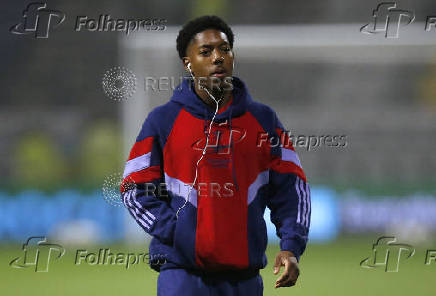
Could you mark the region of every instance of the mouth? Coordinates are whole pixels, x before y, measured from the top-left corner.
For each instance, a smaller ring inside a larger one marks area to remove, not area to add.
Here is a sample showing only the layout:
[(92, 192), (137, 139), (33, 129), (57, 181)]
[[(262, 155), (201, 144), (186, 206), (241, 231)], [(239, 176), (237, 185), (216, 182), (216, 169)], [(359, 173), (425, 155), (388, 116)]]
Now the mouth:
[(211, 76), (216, 77), (224, 77), (228, 74), (227, 73), (224, 68), (220, 68), (211, 73)]

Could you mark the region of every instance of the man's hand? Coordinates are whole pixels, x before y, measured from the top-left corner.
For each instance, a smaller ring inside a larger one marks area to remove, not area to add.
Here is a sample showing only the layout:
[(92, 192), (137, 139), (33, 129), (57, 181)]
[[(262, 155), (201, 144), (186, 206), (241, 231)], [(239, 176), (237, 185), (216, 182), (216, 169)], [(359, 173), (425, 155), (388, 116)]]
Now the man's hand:
[(299, 269), (297, 260), (292, 252), (288, 251), (280, 251), (277, 255), (275, 259), (274, 270), (274, 274), (278, 274), (280, 270), (281, 266), (285, 266), (284, 272), (282, 274), (277, 280), (275, 284), (275, 288), (282, 287), (287, 287), (294, 286), (296, 282), (299, 275)]

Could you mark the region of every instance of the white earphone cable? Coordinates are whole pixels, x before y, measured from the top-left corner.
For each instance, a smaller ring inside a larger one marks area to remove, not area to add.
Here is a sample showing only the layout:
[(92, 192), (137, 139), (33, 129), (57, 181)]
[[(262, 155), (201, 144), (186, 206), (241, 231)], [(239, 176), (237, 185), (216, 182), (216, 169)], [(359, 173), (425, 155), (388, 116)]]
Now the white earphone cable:
[[(208, 146), (209, 138), (212, 126), (213, 123), (217, 113), (218, 113), (219, 103), (222, 99), (216, 100), (214, 96), (208, 91), (206, 87), (204, 87), (204, 89), (211, 98), (215, 101), (216, 105), (216, 109), (214, 114), (209, 125), (208, 132), (207, 134), (205, 147), (203, 149), (201, 156), (197, 162), (196, 164), (195, 173), (195, 177), (193, 182), (189, 189), (187, 196), (183, 205), (177, 210), (176, 214), (176, 218), (178, 219), (178, 215), (180, 211), (184, 208), (189, 200), (190, 196), (190, 194), (195, 184), (197, 177), (197, 171), (199, 162), (201, 161), (206, 153), (206, 150)], [(195, 80), (194, 77), (190, 68), (190, 64), (188, 64), (188, 68), (192, 78), (193, 78), (195, 84)]]

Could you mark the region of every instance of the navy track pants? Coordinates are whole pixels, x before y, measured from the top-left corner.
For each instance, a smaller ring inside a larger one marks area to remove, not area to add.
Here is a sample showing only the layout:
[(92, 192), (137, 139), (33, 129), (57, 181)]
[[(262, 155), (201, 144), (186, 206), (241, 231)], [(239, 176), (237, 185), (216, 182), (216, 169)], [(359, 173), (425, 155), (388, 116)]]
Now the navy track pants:
[(263, 282), (260, 274), (256, 274), (248, 276), (240, 277), (229, 275), (207, 275), (195, 273), (182, 269), (167, 269), (160, 272), (157, 283), (157, 295), (160, 296), (230, 296), (263, 296)]

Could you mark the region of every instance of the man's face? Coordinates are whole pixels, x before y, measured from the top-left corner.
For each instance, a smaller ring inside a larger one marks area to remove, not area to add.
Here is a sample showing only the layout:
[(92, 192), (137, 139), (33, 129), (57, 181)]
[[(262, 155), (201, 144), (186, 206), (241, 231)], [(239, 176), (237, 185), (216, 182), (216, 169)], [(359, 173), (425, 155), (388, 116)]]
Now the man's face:
[(207, 29), (207, 30), (197, 33), (190, 42), (187, 48), (187, 56), (184, 60), (185, 68), (189, 61), (191, 64), (191, 69), (195, 77), (196, 78), (203, 77), (205, 78), (199, 78), (207, 82), (208, 89), (213, 89), (218, 85), (222, 90), (231, 87), (230, 80), (232, 76), (233, 68), (233, 62), (234, 56), (226, 35), (224, 33), (214, 29)]

